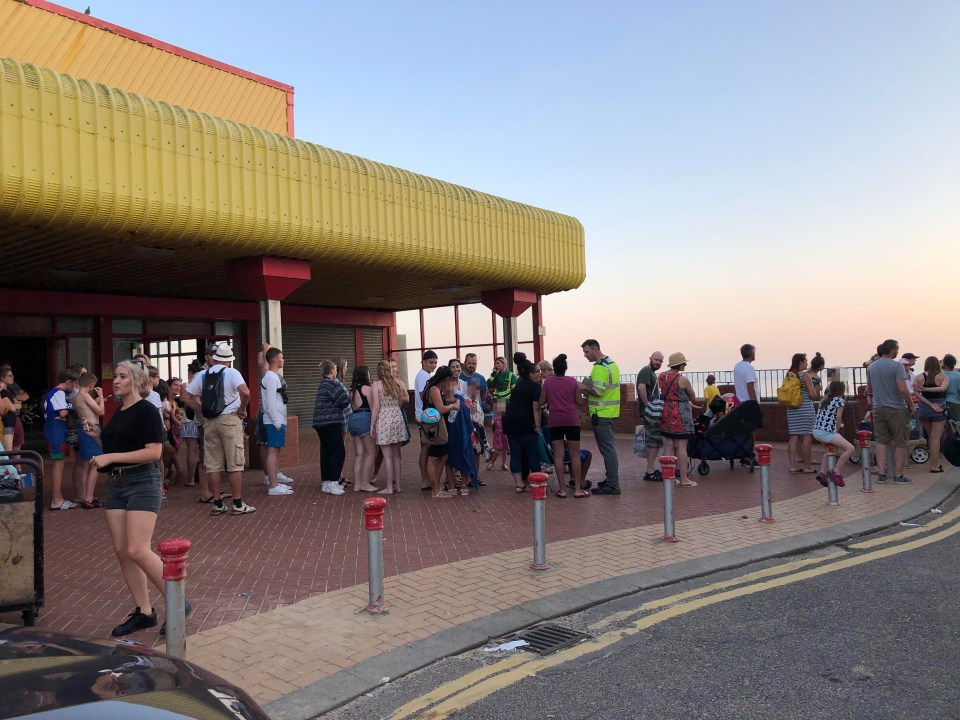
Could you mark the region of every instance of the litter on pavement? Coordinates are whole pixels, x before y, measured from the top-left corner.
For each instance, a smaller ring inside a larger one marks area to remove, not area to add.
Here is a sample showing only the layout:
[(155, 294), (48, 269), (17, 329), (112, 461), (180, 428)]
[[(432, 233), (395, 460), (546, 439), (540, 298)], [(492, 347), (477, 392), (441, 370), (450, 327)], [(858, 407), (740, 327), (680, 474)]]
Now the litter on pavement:
[(525, 640), (521, 639), (504, 643), (496, 647), (484, 648), (484, 652), (488, 652), (507, 651), (528, 645), (529, 643)]

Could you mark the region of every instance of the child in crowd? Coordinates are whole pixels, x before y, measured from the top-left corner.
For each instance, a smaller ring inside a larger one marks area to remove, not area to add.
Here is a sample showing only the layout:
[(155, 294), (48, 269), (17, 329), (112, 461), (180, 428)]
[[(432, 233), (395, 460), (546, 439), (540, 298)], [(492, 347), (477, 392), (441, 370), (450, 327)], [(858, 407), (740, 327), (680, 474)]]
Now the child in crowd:
[(711, 374), (706, 377), (706, 386), (704, 390), (705, 405), (708, 407), (713, 397), (720, 397), (720, 392), (716, 385), (716, 380), (715, 375)]
[(51, 510), (70, 510), (76, 505), (64, 499), (62, 492), (62, 485), (64, 462), (67, 451), (67, 434), (68, 430), (67, 419), (73, 408), (67, 397), (75, 391), (78, 375), (66, 369), (58, 374), (58, 384), (46, 393), (43, 403), (45, 421), (43, 430), (51, 463), (52, 491)]
[(492, 451), (487, 466), (487, 470), (493, 470), (496, 462), (499, 456), (501, 463), (500, 470), (508, 470), (506, 463), (507, 453), (509, 446), (507, 438), (503, 431), (501, 414), (495, 412), (492, 420), (493, 438)]
[(100, 508), (104, 505), (94, 495), (98, 477), (97, 469), (89, 463), (92, 458), (101, 455), (103, 451), (97, 438), (82, 428), (88, 427), (95, 433), (105, 412), (103, 389), (96, 387), (97, 377), (89, 371), (81, 374), (78, 381), (79, 391), (73, 401), (74, 408), (81, 421), (78, 431), (78, 463), (82, 462), (86, 466), (86, 473), (82, 482), (82, 497), (77, 501), (81, 508), (86, 509)]
[(828, 484), (828, 480), (832, 480), (838, 487), (844, 487), (843, 471), (853, 452), (853, 445), (839, 433), (845, 401), (844, 397), (846, 386), (844, 381), (834, 380), (829, 383), (814, 425), (813, 436), (818, 442), (832, 445), (841, 451), (833, 471), (827, 471), (827, 456), (825, 452), (821, 465), (821, 469), (816, 478), (825, 488)]

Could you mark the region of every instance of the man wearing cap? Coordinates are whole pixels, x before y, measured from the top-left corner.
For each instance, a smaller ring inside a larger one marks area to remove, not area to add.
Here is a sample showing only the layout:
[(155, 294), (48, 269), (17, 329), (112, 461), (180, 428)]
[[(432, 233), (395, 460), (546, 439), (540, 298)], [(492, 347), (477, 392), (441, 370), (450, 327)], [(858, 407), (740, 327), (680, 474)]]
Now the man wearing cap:
[(638, 407), (638, 416), (645, 427), (646, 453), (647, 468), (643, 480), (652, 481), (662, 481), (662, 473), (656, 466), (657, 457), (663, 445), (659, 421), (647, 420), (644, 416), (645, 409), (650, 400), (657, 396), (657, 372), (661, 367), (664, 361), (664, 356), (662, 352), (656, 351), (650, 355), (649, 363), (638, 372), (636, 384)]
[[(423, 401), (422, 394), (428, 381), (435, 373), (438, 362), (438, 355), (432, 350), (426, 350), (422, 356), (421, 369), (415, 377), (415, 418), (418, 425), (423, 411)], [(432, 490), (432, 485), (427, 472), (428, 455), (430, 446), (422, 443), (418, 461), (421, 477), (421, 490)]]
[(918, 358), (914, 353), (903, 353), (901, 357), (901, 363), (903, 364), (906, 375), (907, 388), (912, 392), (915, 376), (913, 369)]
[[(876, 441), (876, 463), (881, 472), (886, 472), (887, 456), (887, 445), (891, 443), (894, 447), (894, 477), (892, 481), (897, 484), (907, 484), (913, 481), (903, 476), (906, 458), (906, 450), (909, 437), (909, 417), (915, 410), (907, 380), (904, 364), (895, 359), (899, 348), (897, 341), (890, 339), (881, 344), (878, 349), (880, 357), (867, 367), (867, 393), (872, 402), (873, 423)], [(882, 474), (877, 477), (877, 483), (885, 483), (889, 479)]]
[(241, 497), (241, 480), (245, 461), (243, 443), (243, 419), (247, 414), (250, 392), (241, 374), (230, 366), (236, 357), (228, 343), (221, 343), (209, 358), (211, 365), (205, 372), (194, 376), (183, 395), (183, 402), (203, 415), (202, 394), (209, 375), (222, 373), (223, 411), (215, 417), (204, 416), (204, 466), (208, 473), (214, 505), (210, 514), (219, 515), (228, 512), (221, 497), (220, 487), (221, 473), (225, 467), (233, 498), (232, 514), (245, 514), (254, 512), (257, 508), (245, 504)]

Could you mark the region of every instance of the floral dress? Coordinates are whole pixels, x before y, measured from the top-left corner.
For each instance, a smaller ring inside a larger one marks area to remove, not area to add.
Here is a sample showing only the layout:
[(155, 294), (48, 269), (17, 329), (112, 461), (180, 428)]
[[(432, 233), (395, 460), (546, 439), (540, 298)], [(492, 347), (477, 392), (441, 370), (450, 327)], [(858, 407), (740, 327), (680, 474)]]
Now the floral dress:
[(407, 438), (406, 422), (399, 402), (395, 396), (384, 393), (381, 386), (379, 393), (379, 399), (380, 405), (376, 425), (376, 439), (377, 445), (387, 445), (404, 442)]
[(492, 421), (493, 435), (493, 449), (499, 451), (505, 451), (509, 449), (509, 442), (503, 431), (502, 422), (502, 417), (498, 415), (495, 415)]
[(690, 399), (686, 390), (679, 386), (680, 373), (668, 372), (660, 375), (658, 379), (659, 389), (664, 401), (663, 413), (661, 420), (661, 434), (666, 437), (677, 439), (686, 439), (694, 436), (694, 427)]

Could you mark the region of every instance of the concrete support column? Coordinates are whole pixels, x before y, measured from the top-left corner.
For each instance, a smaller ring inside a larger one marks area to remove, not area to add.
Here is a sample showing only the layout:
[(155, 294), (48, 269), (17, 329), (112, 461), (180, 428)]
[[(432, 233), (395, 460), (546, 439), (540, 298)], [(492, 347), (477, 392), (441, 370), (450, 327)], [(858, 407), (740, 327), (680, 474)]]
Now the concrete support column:
[(261, 343), (269, 343), (270, 345), (282, 348), (282, 338), (281, 309), (280, 300), (270, 299), (264, 299), (259, 301), (260, 317), (260, 337)]
[(504, 355), (506, 359), (508, 369), (513, 370), (513, 356), (518, 348), (517, 338), (518, 336), (517, 317), (503, 317), (503, 335)]

